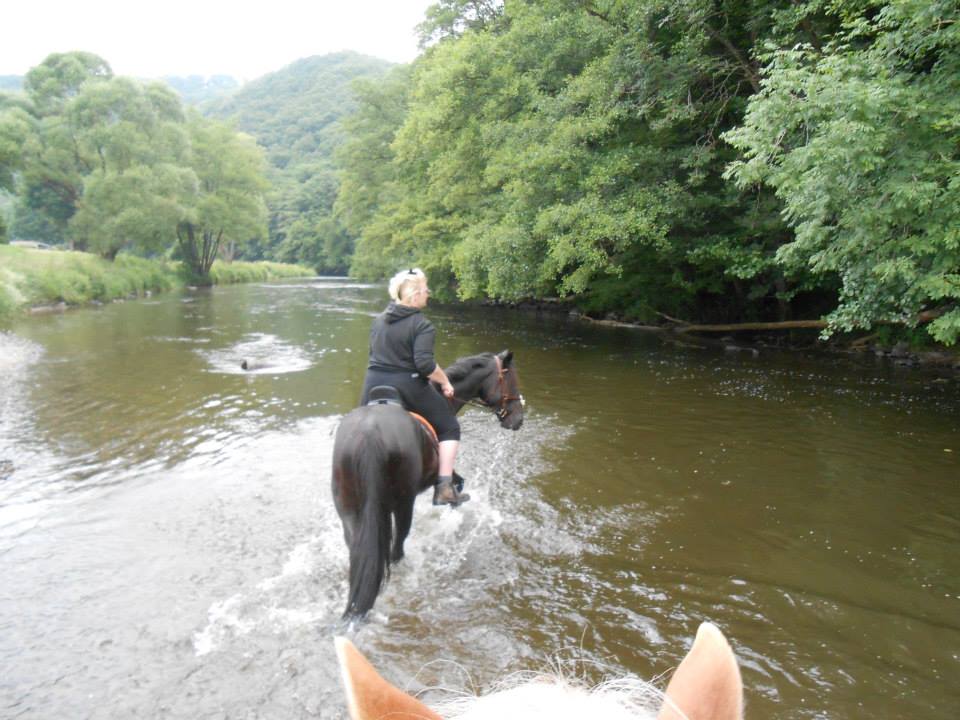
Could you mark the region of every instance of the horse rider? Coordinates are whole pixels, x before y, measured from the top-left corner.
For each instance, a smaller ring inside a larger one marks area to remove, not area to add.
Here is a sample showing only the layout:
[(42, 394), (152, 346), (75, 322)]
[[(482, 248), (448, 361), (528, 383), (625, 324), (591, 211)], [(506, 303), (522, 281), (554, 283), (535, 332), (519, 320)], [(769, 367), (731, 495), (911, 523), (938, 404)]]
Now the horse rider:
[[(370, 391), (374, 386), (387, 385), (397, 388), (406, 408), (424, 416), (435, 429), (439, 443), (439, 469), (432, 504), (456, 506), (469, 500), (469, 494), (458, 492), (454, 482), (454, 465), (460, 442), (460, 425), (448, 399), (454, 398), (454, 390), (446, 374), (434, 358), (435, 328), (420, 311), (427, 305), (430, 292), (425, 274), (419, 269), (402, 270), (389, 281), (390, 304), (373, 321), (370, 334), (369, 358), (360, 405), (366, 405)], [(430, 382), (439, 385), (442, 396)]]

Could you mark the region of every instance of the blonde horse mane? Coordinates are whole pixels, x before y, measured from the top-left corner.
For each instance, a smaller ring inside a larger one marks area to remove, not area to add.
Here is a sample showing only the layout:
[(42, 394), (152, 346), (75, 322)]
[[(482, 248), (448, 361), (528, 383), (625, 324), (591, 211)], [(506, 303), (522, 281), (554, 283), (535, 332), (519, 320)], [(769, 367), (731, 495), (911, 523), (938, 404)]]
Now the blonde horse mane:
[(480, 697), (464, 695), (441, 705), (430, 707), (384, 680), (372, 665), (349, 640), (338, 636), (335, 641), (350, 713), (352, 720), (523, 720), (531, 717), (566, 720), (739, 720), (742, 716), (743, 698), (741, 677), (734, 653), (720, 630), (710, 623), (703, 623), (699, 628), (692, 647), (673, 674), (665, 692), (661, 692), (647, 682), (631, 679), (614, 680), (593, 688), (584, 688), (561, 677), (541, 677), (521, 683), (509, 682)]

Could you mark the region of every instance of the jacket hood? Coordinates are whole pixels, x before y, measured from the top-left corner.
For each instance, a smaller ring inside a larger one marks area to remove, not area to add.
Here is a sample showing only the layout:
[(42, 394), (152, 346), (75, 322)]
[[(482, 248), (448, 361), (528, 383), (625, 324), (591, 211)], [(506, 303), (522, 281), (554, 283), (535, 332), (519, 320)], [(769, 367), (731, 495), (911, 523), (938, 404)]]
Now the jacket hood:
[(384, 312), (384, 315), (388, 324), (393, 323), (420, 312), (420, 309), (401, 304), (391, 301)]

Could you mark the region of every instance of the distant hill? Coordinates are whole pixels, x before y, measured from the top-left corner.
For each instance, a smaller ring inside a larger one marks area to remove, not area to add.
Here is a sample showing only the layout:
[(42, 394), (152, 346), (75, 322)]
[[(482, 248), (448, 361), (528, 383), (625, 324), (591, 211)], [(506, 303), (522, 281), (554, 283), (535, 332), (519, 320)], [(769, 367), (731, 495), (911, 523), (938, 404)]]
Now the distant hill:
[(381, 78), (394, 64), (350, 51), (301, 59), (282, 69), (250, 82), (231, 95), (212, 102), (204, 107), (205, 114), (215, 117), (235, 119), (239, 129), (254, 136), (265, 149), (272, 165), (281, 170), (290, 166), (329, 161), (335, 148), (342, 139), (338, 121), (356, 107), (350, 86), (356, 78)]
[(23, 76), (13, 75), (0, 75), (0, 91), (20, 91), (23, 87)]
[(201, 105), (217, 99), (234, 92), (242, 85), (235, 77), (224, 75), (216, 75), (208, 77), (197, 75), (191, 75), (186, 77), (174, 76), (165, 76), (161, 79), (177, 92), (185, 103), (191, 105)]

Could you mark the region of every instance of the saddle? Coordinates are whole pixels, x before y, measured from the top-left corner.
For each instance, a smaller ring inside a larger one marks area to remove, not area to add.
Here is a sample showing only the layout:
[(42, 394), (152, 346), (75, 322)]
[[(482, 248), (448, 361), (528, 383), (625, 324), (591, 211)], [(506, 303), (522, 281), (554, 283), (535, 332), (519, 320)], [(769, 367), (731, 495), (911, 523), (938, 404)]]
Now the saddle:
[[(369, 392), (367, 405), (396, 405), (400, 407), (404, 407), (401, 397), (397, 389), (392, 386), (381, 385), (373, 387)], [(434, 443), (438, 443), (438, 437), (436, 431), (426, 418), (412, 411), (407, 410), (408, 414), (420, 423), (427, 433), (433, 439)]]

